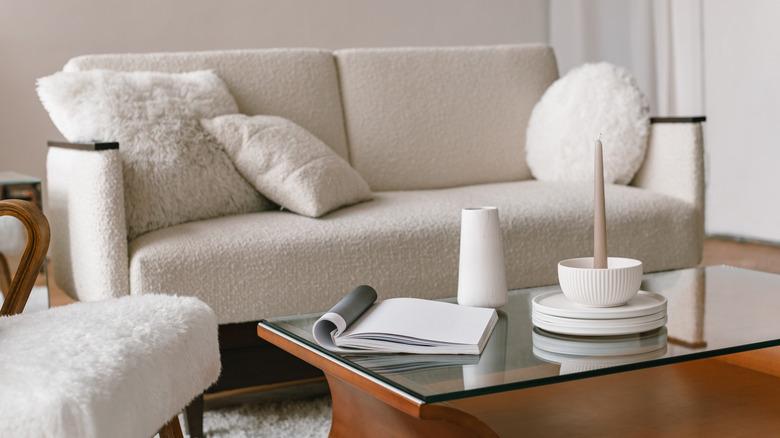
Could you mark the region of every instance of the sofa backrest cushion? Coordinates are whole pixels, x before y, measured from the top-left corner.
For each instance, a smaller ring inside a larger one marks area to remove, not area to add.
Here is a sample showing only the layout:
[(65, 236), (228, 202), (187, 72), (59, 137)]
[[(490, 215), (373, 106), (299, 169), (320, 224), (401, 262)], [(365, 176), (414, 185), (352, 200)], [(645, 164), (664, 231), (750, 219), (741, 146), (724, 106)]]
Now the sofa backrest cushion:
[(371, 49), (353, 49), (336, 51), (352, 164), (365, 178), (373, 190), (405, 190), (441, 188), (483, 183), (529, 179), (531, 174), (525, 160), (524, 147), (527, 123), (534, 105), (558, 75), (556, 62), (551, 48), (539, 45), (509, 45), (505, 46)]
[(250, 115), (274, 115), (289, 119), (302, 126), (328, 145), (343, 158), (348, 159), (348, 154), (337, 72), (332, 52), (316, 49), (267, 49), (263, 50), (232, 50), (228, 51), (128, 54), (86, 55), (71, 59), (64, 67), (65, 71), (104, 69), (123, 71), (140, 71), (185, 72), (197, 70), (212, 69), (225, 82), (238, 105), (240, 112)]

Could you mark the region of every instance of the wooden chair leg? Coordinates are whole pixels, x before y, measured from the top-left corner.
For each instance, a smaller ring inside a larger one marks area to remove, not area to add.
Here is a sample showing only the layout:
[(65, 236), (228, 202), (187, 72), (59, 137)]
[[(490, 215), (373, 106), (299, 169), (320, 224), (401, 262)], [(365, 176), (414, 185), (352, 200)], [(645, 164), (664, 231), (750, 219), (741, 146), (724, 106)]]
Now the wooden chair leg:
[(203, 422), (204, 400), (202, 394), (190, 402), (185, 409), (185, 423), (187, 432), (191, 438), (203, 438)]
[(178, 418), (178, 415), (174, 415), (174, 417), (159, 430), (159, 438), (183, 438), (183, 435)]
[(10, 268), (6, 258), (2, 252), (0, 252), (0, 293), (5, 294), (9, 294), (11, 281)]

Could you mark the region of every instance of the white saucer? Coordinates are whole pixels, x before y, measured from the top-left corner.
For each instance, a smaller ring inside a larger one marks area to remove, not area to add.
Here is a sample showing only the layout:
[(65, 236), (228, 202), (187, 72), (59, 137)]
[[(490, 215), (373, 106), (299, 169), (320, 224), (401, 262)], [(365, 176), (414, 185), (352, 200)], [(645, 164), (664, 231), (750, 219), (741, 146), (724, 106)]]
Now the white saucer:
[(570, 335), (585, 336), (608, 336), (628, 334), (639, 333), (652, 330), (664, 326), (667, 320), (666, 316), (651, 322), (633, 324), (608, 327), (596, 325), (590, 326), (586, 325), (582, 326), (563, 325), (550, 323), (532, 316), (533, 325), (550, 332)]
[(553, 291), (534, 297), (532, 301), (533, 312), (557, 317), (587, 319), (620, 319), (646, 316), (665, 311), (667, 300), (661, 295), (651, 292), (641, 291), (624, 305), (612, 307), (589, 307), (577, 304), (567, 299), (561, 291)]
[(532, 318), (536, 320), (542, 321), (559, 326), (586, 327), (615, 327), (636, 325), (640, 324), (653, 322), (666, 316), (666, 310), (649, 315), (630, 318), (604, 319), (594, 319), (564, 318), (555, 316), (551, 316), (543, 313), (535, 312), (532, 313)]

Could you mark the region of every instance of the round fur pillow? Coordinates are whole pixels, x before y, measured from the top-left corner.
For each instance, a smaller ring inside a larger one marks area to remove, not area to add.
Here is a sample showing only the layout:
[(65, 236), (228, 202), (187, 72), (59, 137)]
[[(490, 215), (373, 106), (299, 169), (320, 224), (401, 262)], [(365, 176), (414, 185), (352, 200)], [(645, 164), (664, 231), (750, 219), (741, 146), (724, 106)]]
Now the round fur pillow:
[(550, 181), (578, 181), (593, 180), (594, 143), (600, 134), (604, 149), (604, 178), (606, 183), (628, 184), (641, 165), (646, 151), (649, 128), (649, 106), (645, 97), (628, 71), (608, 63), (584, 64), (573, 70), (550, 86), (533, 110), (527, 129), (526, 148), (527, 162), (535, 179)]

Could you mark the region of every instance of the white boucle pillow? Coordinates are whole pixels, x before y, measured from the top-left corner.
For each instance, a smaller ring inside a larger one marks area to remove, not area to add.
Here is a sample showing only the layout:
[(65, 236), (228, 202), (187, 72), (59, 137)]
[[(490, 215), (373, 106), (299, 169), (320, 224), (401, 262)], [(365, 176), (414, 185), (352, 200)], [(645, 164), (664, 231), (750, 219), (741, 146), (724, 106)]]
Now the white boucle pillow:
[(125, 210), (129, 239), (150, 231), (189, 221), (267, 209), (272, 205), (253, 189), (240, 175), (221, 146), (201, 128), (200, 118), (237, 112), (237, 105), (223, 81), (210, 70), (184, 73), (136, 72), (120, 72), (105, 70), (90, 70), (78, 72), (61, 72), (38, 80), (38, 94), (56, 127), (70, 142), (119, 141), (123, 167)]
[(526, 146), (526, 159), (533, 175), (537, 180), (558, 181), (583, 181), (593, 179), (593, 160), (595, 140), (600, 134), (604, 149), (604, 178), (607, 183), (628, 184), (641, 166), (646, 152), (649, 129), (649, 106), (645, 97), (638, 87), (635, 80), (627, 70), (607, 63), (584, 64), (574, 69), (551, 85), (534, 108), (527, 127)]
[(252, 183), (257, 190), (286, 209), (305, 216), (318, 217), (340, 207), (371, 199), (372, 194), (367, 183), (351, 166), (314, 135), (290, 120), (273, 116), (250, 116), (236, 114), (201, 120), (204, 128), (221, 142), (243, 176)]

